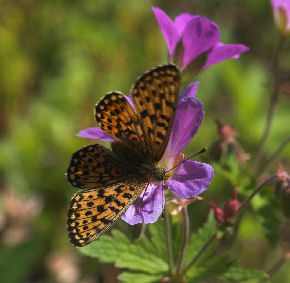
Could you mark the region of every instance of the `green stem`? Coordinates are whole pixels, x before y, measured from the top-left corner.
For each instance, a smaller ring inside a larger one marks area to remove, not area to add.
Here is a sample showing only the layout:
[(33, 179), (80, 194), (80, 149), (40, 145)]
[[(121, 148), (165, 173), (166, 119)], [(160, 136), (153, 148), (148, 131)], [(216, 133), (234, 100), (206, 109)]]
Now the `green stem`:
[(167, 205), (165, 202), (164, 209), (165, 227), (165, 232), (167, 248), (168, 260), (168, 262), (171, 274), (175, 273), (174, 272), (174, 268), (173, 251), (172, 240), (171, 233), (170, 220), (167, 207)]
[(185, 206), (182, 208), (183, 222), (183, 236), (180, 251), (177, 265), (176, 274), (179, 275), (181, 274), (183, 266), (186, 253), (186, 248), (188, 243), (190, 231), (190, 226), (188, 213), (187, 206)]
[(200, 257), (206, 250), (210, 245), (216, 238), (216, 236), (217, 232), (215, 232), (208, 240), (196, 255), (184, 269), (183, 272), (186, 273), (189, 268), (195, 264)]
[(275, 111), (279, 96), (279, 91), (276, 87), (276, 80), (278, 76), (278, 72), (279, 70), (278, 65), (279, 61), (279, 57), (285, 41), (285, 37), (281, 36), (279, 41), (274, 55), (272, 72), (274, 80), (274, 87), (268, 112), (266, 124), (265, 129), (263, 135), (259, 144), (260, 144), (258, 149), (254, 166), (255, 171), (259, 168), (262, 158), (264, 147), (266, 143), (267, 139), (269, 135)]

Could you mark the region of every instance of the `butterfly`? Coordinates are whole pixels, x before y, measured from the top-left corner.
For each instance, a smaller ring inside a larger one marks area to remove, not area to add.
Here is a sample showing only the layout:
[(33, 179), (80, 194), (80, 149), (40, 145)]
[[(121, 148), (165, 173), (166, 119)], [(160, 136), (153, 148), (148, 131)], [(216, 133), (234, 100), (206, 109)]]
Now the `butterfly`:
[(89, 244), (112, 226), (112, 225), (138, 197), (151, 181), (165, 181), (167, 177), (166, 170), (158, 165), (165, 151), (169, 139), (176, 110), (180, 84), (180, 72), (173, 64), (168, 65), (158, 66), (145, 73), (137, 79), (130, 92), (132, 103), (121, 92), (111, 92), (105, 95), (95, 106), (95, 117), (101, 128), (116, 139), (111, 144), (111, 150), (99, 144), (89, 145), (75, 152), (72, 156), (67, 172), (68, 181), (72, 186), (83, 189), (74, 195), (71, 200), (68, 215), (67, 226), (69, 237), (73, 245), (81, 247)]

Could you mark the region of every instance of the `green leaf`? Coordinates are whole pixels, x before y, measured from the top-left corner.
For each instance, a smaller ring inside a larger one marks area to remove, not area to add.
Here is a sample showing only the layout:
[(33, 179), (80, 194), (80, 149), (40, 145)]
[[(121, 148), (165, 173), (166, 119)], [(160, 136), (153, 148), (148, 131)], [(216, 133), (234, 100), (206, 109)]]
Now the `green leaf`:
[(276, 245), (278, 241), (279, 235), (279, 230), (280, 222), (278, 217), (277, 216), (276, 211), (271, 204), (267, 204), (258, 210), (260, 220), (264, 230), (266, 236), (272, 248), (274, 248)]
[(77, 249), (82, 253), (89, 256), (98, 258), (103, 262), (113, 262), (118, 258), (120, 254), (124, 254), (129, 251), (128, 250), (130, 243), (129, 239), (126, 238), (125, 235), (117, 230), (113, 230), (112, 232), (112, 236), (104, 235), (101, 238), (87, 246), (82, 248)]
[(224, 255), (214, 257), (203, 263), (203, 265), (195, 266), (188, 270), (187, 275), (190, 279), (200, 280), (202, 279), (211, 278), (215, 278), (215, 279), (219, 277), (223, 274), (228, 270), (232, 263), (231, 259), (230, 259), (228, 254), (222, 254)]
[(228, 254), (224, 254), (219, 256), (209, 259), (202, 264), (204, 265), (193, 266), (186, 274), (190, 280), (194, 279), (195, 280), (210, 279), (208, 278), (216, 279), (220, 279), (234, 281), (254, 280), (266, 278), (269, 276), (264, 271), (249, 269), (240, 266), (239, 263), (233, 261)]
[(264, 279), (268, 278), (268, 274), (263, 271), (259, 270), (249, 269), (242, 267), (237, 264), (232, 264), (229, 269), (225, 272), (221, 278), (221, 279), (225, 279), (233, 281), (256, 280), (259, 279)]
[[(214, 234), (216, 229), (216, 221), (215, 221), (213, 212), (212, 210), (209, 214), (207, 221), (202, 228), (199, 229), (197, 233), (193, 234), (190, 239), (188, 244), (187, 249), (185, 260), (185, 266), (191, 261), (204, 246)], [(207, 249), (202, 255), (197, 262), (197, 264), (198, 264), (202, 263), (204, 259), (208, 257), (209, 255), (213, 250), (216, 245), (216, 240), (214, 240)]]
[(160, 282), (164, 275), (158, 274), (160, 275), (156, 274), (157, 275), (142, 273), (136, 273), (124, 272), (120, 274), (118, 278), (121, 282), (132, 283), (137, 283), (135, 282), (142, 283), (147, 283), (156, 282)]
[(152, 243), (153, 243), (155, 250), (155, 254), (160, 256), (162, 258), (167, 258), (167, 251), (164, 227), (164, 223), (160, 220), (155, 223), (150, 225), (149, 224), (149, 229)]
[(152, 274), (157, 273), (164, 273), (168, 271), (168, 264), (164, 260), (164, 259), (156, 255), (154, 251), (155, 248), (145, 235), (131, 244), (129, 240), (124, 234), (117, 230), (113, 230), (111, 236), (105, 235), (101, 238), (87, 246), (79, 249), (81, 253), (100, 259), (100, 261), (105, 262), (114, 262), (117, 267), (128, 268), (134, 270), (145, 272)]

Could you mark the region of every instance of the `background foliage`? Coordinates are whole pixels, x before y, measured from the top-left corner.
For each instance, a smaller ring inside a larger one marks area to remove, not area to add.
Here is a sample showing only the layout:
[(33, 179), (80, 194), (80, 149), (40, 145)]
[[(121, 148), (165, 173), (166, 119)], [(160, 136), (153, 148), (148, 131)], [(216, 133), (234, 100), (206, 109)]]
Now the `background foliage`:
[[(242, 55), (240, 60), (229, 60), (212, 67), (198, 77), (200, 84), (197, 97), (204, 103), (206, 115), (203, 125), (188, 149), (210, 146), (217, 138), (215, 118), (239, 131), (239, 141), (246, 152), (255, 153), (264, 128), (271, 90), (269, 70), (273, 52), (278, 39), (273, 22), (270, 1), (260, 0), (207, 0), (153, 1), (141, 0), (111, 1), (22, 0), (12, 1), (0, 0), (0, 230), (0, 282), (116, 282), (119, 269), (109, 264), (97, 264), (97, 260), (80, 254), (69, 242), (66, 231), (66, 215), (69, 201), (75, 190), (70, 187), (64, 175), (72, 153), (79, 148), (93, 142), (74, 136), (81, 129), (96, 125), (93, 114), (94, 104), (107, 92), (118, 89), (127, 94), (135, 79), (147, 69), (167, 62), (166, 47), (151, 9), (152, 5), (159, 6), (173, 18), (182, 12), (204, 15), (217, 23), (221, 30), (221, 41), (228, 43), (242, 43), (250, 47), (250, 51)], [(252, 207), (241, 224), (233, 254), (243, 266), (267, 270), (279, 256), (280, 248), (277, 242), (280, 236), (279, 227), (284, 220), (270, 185), (254, 201)], [(243, 178), (243, 170), (252, 171), (246, 164), (240, 171), (240, 165), (229, 161), (230, 179), (221, 166), (216, 168), (216, 175), (209, 189), (203, 196), (205, 200), (189, 206), (192, 232), (203, 226), (209, 211), (209, 200), (221, 204), (232, 195), (233, 186), (243, 195), (252, 190), (251, 181)], [(289, 133), (289, 127), (285, 121), (289, 120), (289, 95), (282, 94), (265, 152), (272, 153)], [(119, 220), (115, 226), (131, 240), (138, 235), (139, 226), (131, 227)], [(288, 262), (271, 282), (285, 282), (290, 275)], [(289, 167), (290, 147), (284, 150), (281, 158), (285, 167)], [(289, 40), (282, 59), (284, 66), (289, 68)], [(276, 162), (269, 172), (275, 172), (278, 167)], [(203, 158), (211, 160), (207, 153)]]

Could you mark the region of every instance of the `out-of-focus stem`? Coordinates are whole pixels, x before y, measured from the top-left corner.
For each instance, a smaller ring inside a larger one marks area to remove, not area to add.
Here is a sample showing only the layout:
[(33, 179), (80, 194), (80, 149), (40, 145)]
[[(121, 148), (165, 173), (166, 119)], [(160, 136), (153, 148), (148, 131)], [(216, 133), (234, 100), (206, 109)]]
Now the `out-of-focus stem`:
[(279, 56), (283, 47), (285, 41), (285, 37), (281, 36), (279, 41), (274, 55), (272, 72), (274, 81), (274, 87), (268, 112), (266, 124), (264, 132), (260, 142), (260, 145), (258, 149), (254, 166), (255, 171), (259, 168), (262, 158), (263, 150), (270, 132), (271, 127), (275, 110), (278, 101), (279, 95), (279, 91), (276, 86), (276, 82), (278, 74), (279, 69), (278, 66), (279, 60)]
[(165, 227), (165, 232), (167, 248), (168, 260), (168, 262), (171, 273), (172, 275), (174, 272), (174, 268), (173, 251), (172, 241), (171, 232), (170, 221), (167, 206), (167, 205), (165, 202), (164, 209)]
[(278, 158), (280, 154), (289, 143), (290, 141), (290, 134), (281, 144), (268, 160), (265, 165), (259, 172), (259, 174), (266, 171)]
[(179, 275), (182, 273), (182, 270), (186, 253), (186, 248), (188, 243), (190, 231), (190, 226), (188, 213), (187, 206), (183, 206), (182, 210), (183, 220), (183, 236), (180, 251), (177, 266), (176, 270), (176, 274)]
[(263, 279), (259, 281), (261, 282), (265, 282), (266, 281), (279, 271), (284, 264), (287, 260), (283, 255), (273, 266), (273, 267), (267, 272), (269, 276), (267, 279)]
[(268, 275), (271, 277), (280, 270), (280, 269), (284, 264), (287, 261), (285, 257), (284, 256), (278, 260), (268, 272)]
[(216, 238), (216, 232), (215, 232), (204, 245), (196, 255), (185, 268), (184, 267), (183, 273), (187, 273), (186, 272), (191, 266), (195, 264), (200, 257), (206, 250), (210, 245)]

